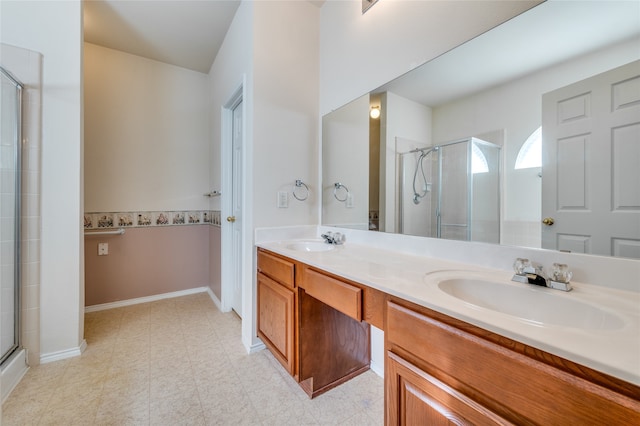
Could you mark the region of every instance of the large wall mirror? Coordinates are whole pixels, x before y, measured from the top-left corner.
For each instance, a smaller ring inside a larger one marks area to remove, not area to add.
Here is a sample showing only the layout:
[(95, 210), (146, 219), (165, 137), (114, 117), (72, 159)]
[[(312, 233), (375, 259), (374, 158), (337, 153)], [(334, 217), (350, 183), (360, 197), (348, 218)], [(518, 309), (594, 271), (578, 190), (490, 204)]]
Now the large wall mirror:
[(547, 1), (474, 39), (330, 113), (323, 117), (323, 224), (428, 237), (498, 243), (640, 259), (640, 3), (624, 1)]

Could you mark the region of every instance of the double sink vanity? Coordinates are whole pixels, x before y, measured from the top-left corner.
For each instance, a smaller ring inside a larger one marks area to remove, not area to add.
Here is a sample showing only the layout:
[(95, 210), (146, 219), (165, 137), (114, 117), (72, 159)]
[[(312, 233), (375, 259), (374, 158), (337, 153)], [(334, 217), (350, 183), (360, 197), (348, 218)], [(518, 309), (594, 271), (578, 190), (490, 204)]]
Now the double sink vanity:
[(636, 292), (575, 282), (573, 291), (565, 292), (511, 281), (512, 272), (368, 245), (357, 241), (335, 246), (313, 238), (257, 239), (258, 336), (310, 397), (321, 394), (370, 368), (372, 326), (384, 333), (385, 424), (612, 424), (640, 424), (640, 295)]

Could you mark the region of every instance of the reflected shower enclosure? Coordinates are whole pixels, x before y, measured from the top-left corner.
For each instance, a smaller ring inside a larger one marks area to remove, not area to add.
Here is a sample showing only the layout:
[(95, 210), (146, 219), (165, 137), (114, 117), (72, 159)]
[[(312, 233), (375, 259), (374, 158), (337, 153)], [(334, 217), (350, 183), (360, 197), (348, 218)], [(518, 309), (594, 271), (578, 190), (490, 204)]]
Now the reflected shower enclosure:
[(402, 234), (449, 239), (495, 243), (500, 243), (500, 189), (501, 147), (474, 137), (429, 147), (396, 153), (397, 159), (396, 193), (397, 195), (396, 230)]
[(1, 88), (0, 119), (0, 195), (1, 199), (0, 216), (0, 269), (2, 298), (0, 321), (0, 364), (7, 360), (19, 347), (20, 266), (20, 228), (21, 132), (22, 85), (9, 73), (4, 68), (0, 68)]

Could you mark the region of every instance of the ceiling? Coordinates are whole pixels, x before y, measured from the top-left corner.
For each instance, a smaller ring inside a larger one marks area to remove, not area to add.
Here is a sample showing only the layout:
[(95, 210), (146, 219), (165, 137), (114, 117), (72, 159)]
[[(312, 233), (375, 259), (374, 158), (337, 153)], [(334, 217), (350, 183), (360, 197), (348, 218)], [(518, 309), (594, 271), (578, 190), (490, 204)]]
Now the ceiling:
[(90, 43), (193, 70), (208, 73), (241, 0), (84, 0), (84, 40)]
[[(84, 0), (84, 40), (90, 43), (204, 73), (208, 73), (240, 4), (241, 0)], [(307, 0), (317, 7), (321, 7), (325, 0)]]

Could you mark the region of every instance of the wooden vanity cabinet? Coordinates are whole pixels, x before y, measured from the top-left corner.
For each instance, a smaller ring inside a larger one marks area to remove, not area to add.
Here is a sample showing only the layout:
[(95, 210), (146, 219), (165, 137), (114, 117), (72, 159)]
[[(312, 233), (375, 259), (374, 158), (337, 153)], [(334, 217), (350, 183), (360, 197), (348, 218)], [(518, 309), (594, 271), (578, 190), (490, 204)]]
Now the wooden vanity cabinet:
[(363, 289), (356, 284), (303, 264), (300, 265), (298, 303), (299, 333), (299, 378), (301, 387), (310, 397), (314, 397), (368, 370), (370, 365), (370, 325), (363, 321)]
[(275, 357), (294, 378), (308, 395), (312, 398), (368, 370), (370, 363), (370, 323), (382, 329), (385, 294), (263, 249), (257, 250), (258, 335)]
[(595, 371), (444, 315), (402, 300), (390, 300), (387, 305), (385, 339), (385, 425), (503, 424), (538, 425), (609, 425), (640, 424), (640, 388)]
[(297, 376), (296, 355), (296, 320), (297, 292), (295, 281), (295, 263), (288, 259), (266, 251), (259, 249), (257, 253), (257, 265), (258, 271), (257, 280), (258, 320), (258, 335), (276, 358), (293, 377)]

